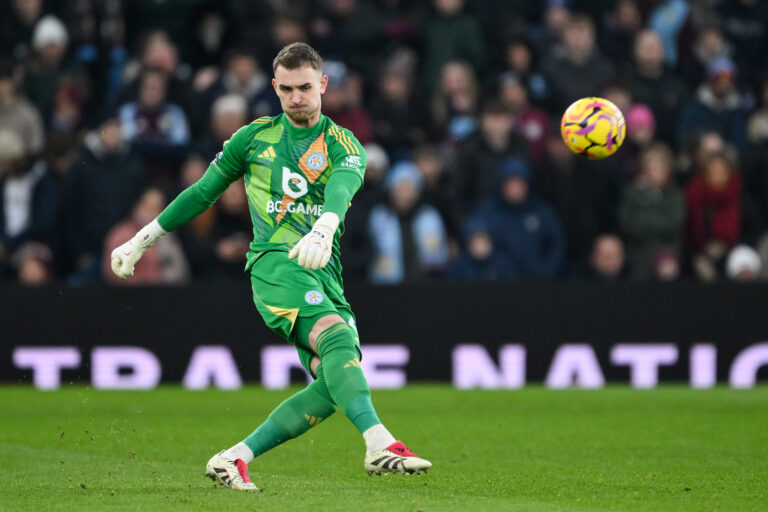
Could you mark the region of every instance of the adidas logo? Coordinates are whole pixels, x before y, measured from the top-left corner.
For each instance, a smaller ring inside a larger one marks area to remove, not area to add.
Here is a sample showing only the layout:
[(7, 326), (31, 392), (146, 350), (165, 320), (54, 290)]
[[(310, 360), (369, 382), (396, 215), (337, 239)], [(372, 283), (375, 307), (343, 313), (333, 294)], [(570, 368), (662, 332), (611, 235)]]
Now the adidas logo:
[(311, 426), (314, 426), (320, 423), (323, 419), (322, 417), (315, 417), (305, 413), (305, 417)]
[(347, 364), (345, 364), (343, 368), (353, 367), (360, 368), (362, 367), (357, 359), (352, 359), (354, 360), (350, 360)]
[(273, 148), (273, 146), (270, 146), (269, 148), (257, 156), (257, 158), (267, 158), (265, 159), (275, 158), (276, 154)]

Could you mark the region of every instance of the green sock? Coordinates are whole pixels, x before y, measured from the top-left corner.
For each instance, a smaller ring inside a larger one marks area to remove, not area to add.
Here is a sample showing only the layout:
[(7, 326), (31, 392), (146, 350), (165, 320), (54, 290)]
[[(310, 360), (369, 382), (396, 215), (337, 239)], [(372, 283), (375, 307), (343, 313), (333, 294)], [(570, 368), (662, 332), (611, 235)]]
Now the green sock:
[(328, 389), (334, 401), (358, 429), (362, 433), (372, 426), (381, 423), (377, 416), (371, 400), (369, 387), (360, 365), (354, 334), (350, 327), (342, 323), (332, 325), (318, 336), (316, 345), (325, 373)]
[(286, 441), (299, 436), (328, 417), (335, 412), (336, 407), (327, 387), (322, 365), (316, 369), (317, 379), (305, 388), (287, 399), (274, 409), (265, 422), (243, 441), (251, 450), (256, 457)]

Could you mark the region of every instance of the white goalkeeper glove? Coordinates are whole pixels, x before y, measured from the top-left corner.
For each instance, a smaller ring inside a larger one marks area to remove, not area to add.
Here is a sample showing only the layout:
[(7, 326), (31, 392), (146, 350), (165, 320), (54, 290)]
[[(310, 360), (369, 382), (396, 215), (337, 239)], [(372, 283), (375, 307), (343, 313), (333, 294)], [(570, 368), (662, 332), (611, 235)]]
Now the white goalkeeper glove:
[(127, 242), (113, 250), (111, 254), (111, 266), (113, 273), (124, 280), (134, 274), (134, 267), (145, 251), (153, 245), (167, 233), (155, 219), (140, 230)]
[(300, 240), (291, 250), (288, 255), (289, 259), (293, 259), (298, 256), (297, 264), (309, 270), (315, 270), (324, 267), (329, 261), (332, 251), (333, 238), (340, 222), (338, 215), (331, 212), (325, 212), (318, 219), (312, 227), (311, 231)]

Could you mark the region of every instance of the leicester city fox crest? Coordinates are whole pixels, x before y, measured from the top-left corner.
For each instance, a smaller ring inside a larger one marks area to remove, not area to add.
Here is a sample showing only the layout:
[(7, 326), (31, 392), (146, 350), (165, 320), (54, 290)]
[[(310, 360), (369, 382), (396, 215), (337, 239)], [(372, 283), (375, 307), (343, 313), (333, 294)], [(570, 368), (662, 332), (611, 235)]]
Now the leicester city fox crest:
[(313, 152), (307, 157), (306, 162), (307, 167), (315, 171), (319, 170), (324, 167), (326, 161), (326, 157), (320, 152)]

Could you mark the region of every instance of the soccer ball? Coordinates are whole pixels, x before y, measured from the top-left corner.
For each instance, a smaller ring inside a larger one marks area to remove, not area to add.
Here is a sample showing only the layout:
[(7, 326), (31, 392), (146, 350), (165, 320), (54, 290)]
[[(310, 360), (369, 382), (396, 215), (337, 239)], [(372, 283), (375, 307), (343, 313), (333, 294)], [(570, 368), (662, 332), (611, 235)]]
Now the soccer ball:
[(573, 152), (591, 159), (600, 159), (605, 158), (615, 153), (621, 145), (625, 137), (626, 131), (625, 119), (619, 108), (609, 100), (597, 97), (586, 97), (576, 101), (569, 106), (563, 115), (561, 122), (561, 135), (568, 148)]

